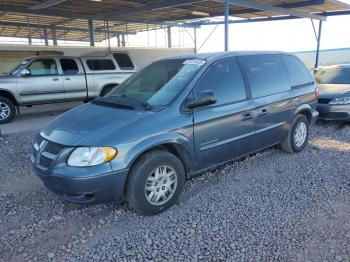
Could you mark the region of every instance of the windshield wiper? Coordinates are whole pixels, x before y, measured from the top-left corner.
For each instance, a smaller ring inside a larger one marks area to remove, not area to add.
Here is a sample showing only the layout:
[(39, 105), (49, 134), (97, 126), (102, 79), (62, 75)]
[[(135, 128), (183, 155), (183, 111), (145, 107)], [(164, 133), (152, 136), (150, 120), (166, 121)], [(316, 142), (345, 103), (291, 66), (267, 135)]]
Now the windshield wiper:
[(144, 102), (134, 98), (128, 96), (124, 94), (120, 96), (116, 96), (114, 97), (122, 98), (135, 102), (142, 106), (143, 108), (147, 110), (151, 110), (153, 108), (152, 105), (151, 106), (148, 102)]
[(94, 104), (105, 106), (119, 108), (121, 109), (134, 110), (134, 107), (129, 105), (122, 104), (115, 101), (108, 100), (100, 97), (97, 98), (92, 101), (93, 105)]

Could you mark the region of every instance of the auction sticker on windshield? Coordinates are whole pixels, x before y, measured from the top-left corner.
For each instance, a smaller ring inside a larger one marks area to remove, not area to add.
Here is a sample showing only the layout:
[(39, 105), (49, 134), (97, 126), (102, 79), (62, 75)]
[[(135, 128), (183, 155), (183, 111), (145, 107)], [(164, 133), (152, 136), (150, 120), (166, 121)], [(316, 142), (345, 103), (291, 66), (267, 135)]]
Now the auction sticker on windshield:
[(204, 65), (206, 61), (205, 60), (197, 59), (189, 59), (191, 60), (186, 60), (182, 63), (185, 65), (196, 65), (200, 67), (200, 66)]

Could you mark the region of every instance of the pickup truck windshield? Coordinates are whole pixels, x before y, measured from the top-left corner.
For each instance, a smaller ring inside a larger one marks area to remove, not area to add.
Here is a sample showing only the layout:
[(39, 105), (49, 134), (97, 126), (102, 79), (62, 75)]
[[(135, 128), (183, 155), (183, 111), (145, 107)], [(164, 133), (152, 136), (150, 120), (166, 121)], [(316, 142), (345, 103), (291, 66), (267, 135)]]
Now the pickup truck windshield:
[(122, 97), (134, 100), (144, 104), (147, 104), (151, 106), (163, 106), (167, 105), (178, 95), (204, 64), (206, 60), (194, 59), (169, 59), (167, 60), (163, 60), (152, 64), (140, 71), (113, 90), (104, 97), (107, 99), (113, 97)]
[(327, 69), (322, 69), (318, 71), (315, 75), (315, 78), (318, 84), (350, 84), (350, 68), (331, 68)]
[(23, 60), (13, 68), (9, 73), (11, 75), (15, 75), (19, 73), (29, 62), (29, 60)]

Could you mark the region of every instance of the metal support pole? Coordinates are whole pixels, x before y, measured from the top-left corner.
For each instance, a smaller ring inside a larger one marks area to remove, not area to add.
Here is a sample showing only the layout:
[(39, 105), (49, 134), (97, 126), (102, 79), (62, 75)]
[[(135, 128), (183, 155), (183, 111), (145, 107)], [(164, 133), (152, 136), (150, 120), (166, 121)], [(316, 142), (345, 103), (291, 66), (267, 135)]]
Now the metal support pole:
[(194, 30), (194, 52), (197, 53), (197, 32), (195, 27)]
[(229, 49), (229, 3), (226, 1), (225, 0), (224, 7), (224, 14), (225, 24), (224, 22), (225, 28), (224, 32), (225, 36), (225, 51), (228, 51)]
[(89, 35), (90, 46), (93, 46), (91, 47), (95, 46), (94, 33), (94, 28), (93, 21), (92, 19), (88, 19), (88, 23)]
[(171, 28), (169, 25), (167, 28), (167, 34), (168, 48), (171, 48), (172, 47), (171, 34)]
[(321, 40), (322, 26), (322, 22), (320, 19), (319, 23), (319, 27), (317, 41), (316, 59), (315, 64), (315, 71), (318, 67), (319, 63), (319, 59), (320, 45)]
[(51, 31), (53, 43), (54, 46), (57, 46), (57, 35), (56, 28), (54, 27), (52, 27)]
[(48, 35), (47, 28), (44, 28), (43, 30), (43, 34), (44, 38), (45, 46), (48, 46), (49, 44), (48, 39)]
[(121, 40), (122, 47), (125, 47), (126, 46), (125, 35), (126, 34), (122, 34), (122, 42)]
[(119, 48), (121, 46), (120, 35), (121, 34), (117, 34), (117, 44)]
[(111, 49), (110, 37), (110, 33), (109, 24), (108, 20), (106, 20), (107, 31), (108, 45), (109, 49)]
[(32, 45), (32, 37), (30, 36), (28, 36), (28, 44), (31, 45)]

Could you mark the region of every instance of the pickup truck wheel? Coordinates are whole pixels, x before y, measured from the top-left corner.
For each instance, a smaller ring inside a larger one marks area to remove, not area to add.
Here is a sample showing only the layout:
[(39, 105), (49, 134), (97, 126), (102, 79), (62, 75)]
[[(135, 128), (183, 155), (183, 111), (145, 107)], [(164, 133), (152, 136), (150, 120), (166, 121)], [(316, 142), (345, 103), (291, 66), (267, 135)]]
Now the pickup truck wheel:
[(180, 160), (174, 155), (166, 151), (151, 151), (140, 158), (135, 164), (130, 173), (127, 185), (127, 189), (126, 193), (128, 205), (137, 212), (144, 215), (154, 215), (166, 210), (176, 203), (183, 189), (185, 178), (185, 173), (184, 168)]
[(9, 122), (14, 119), (15, 113), (15, 106), (13, 102), (9, 99), (5, 97), (0, 97), (0, 124), (3, 124)]
[(307, 118), (303, 115), (297, 115), (292, 124), (292, 126), (287, 135), (281, 143), (281, 146), (283, 150), (289, 153), (297, 153), (303, 150), (307, 144), (308, 143), (309, 131), (309, 123)]

